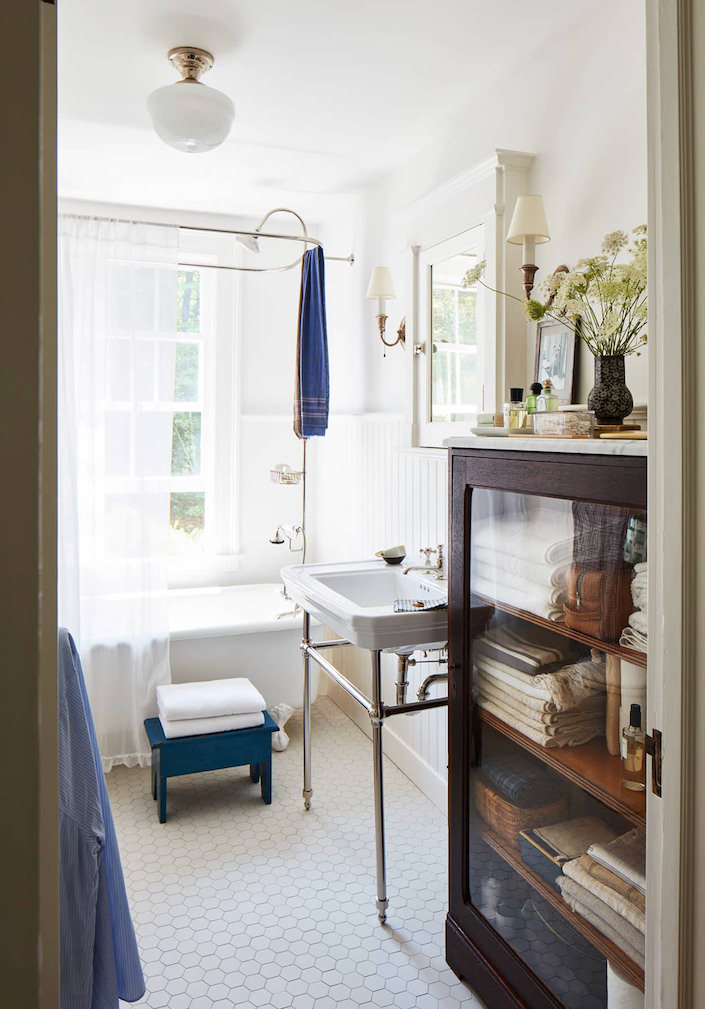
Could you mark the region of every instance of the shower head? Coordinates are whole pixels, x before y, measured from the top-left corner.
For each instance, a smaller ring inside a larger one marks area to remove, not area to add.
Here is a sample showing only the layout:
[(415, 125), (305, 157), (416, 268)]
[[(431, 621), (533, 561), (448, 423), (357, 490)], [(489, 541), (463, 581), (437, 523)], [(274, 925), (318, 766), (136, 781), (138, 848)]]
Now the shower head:
[(276, 545), (282, 545), (285, 541), (282, 535), (281, 527), (278, 527), (275, 532), (274, 536), (270, 538), (269, 543)]
[(237, 235), (237, 242), (249, 251), (254, 253), (259, 254), (260, 250), (259, 244), (259, 240), (255, 235)]

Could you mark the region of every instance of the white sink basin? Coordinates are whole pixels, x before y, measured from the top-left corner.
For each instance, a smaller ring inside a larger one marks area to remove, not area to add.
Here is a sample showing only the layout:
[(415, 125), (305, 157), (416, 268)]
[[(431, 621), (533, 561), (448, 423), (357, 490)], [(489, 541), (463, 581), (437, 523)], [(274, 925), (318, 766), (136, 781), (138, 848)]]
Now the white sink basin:
[(401, 566), (389, 566), (383, 561), (329, 564), (312, 564), (284, 567), (281, 573), (288, 595), (297, 603), (327, 626), (359, 647), (371, 650), (399, 650), (422, 645), (428, 646), (445, 644), (447, 640), (447, 609), (421, 610), (408, 613), (394, 613), (393, 605), (396, 598), (429, 600), (447, 602), (447, 586), (415, 571), (404, 576)]

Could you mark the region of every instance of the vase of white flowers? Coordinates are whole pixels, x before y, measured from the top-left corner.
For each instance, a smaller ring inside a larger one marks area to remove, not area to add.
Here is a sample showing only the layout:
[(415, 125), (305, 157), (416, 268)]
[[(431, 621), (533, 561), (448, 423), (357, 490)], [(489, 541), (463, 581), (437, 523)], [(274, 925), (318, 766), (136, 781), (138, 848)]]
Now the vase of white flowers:
[(625, 355), (599, 355), (594, 357), (594, 385), (587, 399), (588, 410), (594, 410), (598, 423), (604, 425), (620, 425), (633, 409), (633, 398), (625, 382)]
[[(595, 410), (598, 424), (620, 424), (632, 410), (633, 399), (625, 383), (625, 355), (638, 354), (647, 341), (646, 328), (647, 318), (646, 225), (634, 228), (630, 236), (621, 230), (605, 235), (600, 254), (579, 261), (572, 270), (558, 270), (543, 284), (547, 297), (545, 302), (530, 298), (522, 303), (527, 320), (536, 321), (547, 317), (570, 325), (588, 347), (595, 359), (595, 385), (588, 398), (588, 407)], [(480, 281), (486, 265), (483, 261), (466, 274), (463, 282), (466, 287)]]

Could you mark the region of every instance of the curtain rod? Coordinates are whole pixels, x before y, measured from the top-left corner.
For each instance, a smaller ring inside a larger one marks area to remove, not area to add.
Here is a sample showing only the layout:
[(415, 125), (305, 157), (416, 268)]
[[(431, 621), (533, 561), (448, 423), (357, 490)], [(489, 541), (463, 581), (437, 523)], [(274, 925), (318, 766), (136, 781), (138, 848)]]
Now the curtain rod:
[[(200, 227), (189, 225), (174, 225), (180, 230), (228, 235), (233, 237), (242, 236), (301, 242), (323, 248), (322, 243), (317, 239), (306, 235), (293, 235), (249, 230)], [(253, 267), (218, 264), (209, 264), (180, 261), (176, 265), (202, 269), (220, 269), (232, 271), (251, 272), (285, 272), (294, 268), (301, 263), (303, 257), (299, 257), (291, 263), (276, 267)], [(163, 226), (156, 222), (132, 220), (112, 217), (106, 219), (118, 221), (120, 223), (138, 223), (150, 226)], [(348, 257), (324, 256), (325, 260), (347, 262), (352, 266), (356, 260), (353, 252)], [(66, 216), (90, 218), (94, 215), (78, 214)], [(292, 211), (287, 211), (300, 219), (305, 231), (305, 225), (299, 215)], [(266, 214), (265, 219), (273, 213), (285, 208), (279, 208)]]
[[(307, 235), (292, 235), (259, 231), (253, 231), (237, 229), (226, 229), (179, 225), (179, 230), (221, 234), (233, 236), (243, 236), (257, 238), (268, 238), (289, 241), (296, 241), (322, 248), (322, 243), (317, 239)], [(178, 265), (196, 268), (219, 269), (242, 272), (285, 272), (294, 268), (301, 263), (302, 257), (298, 257), (294, 262), (277, 267), (252, 267), (221, 264), (208, 264), (179, 261)], [(347, 262), (352, 266), (356, 260), (353, 252), (348, 257), (324, 256), (325, 260)]]

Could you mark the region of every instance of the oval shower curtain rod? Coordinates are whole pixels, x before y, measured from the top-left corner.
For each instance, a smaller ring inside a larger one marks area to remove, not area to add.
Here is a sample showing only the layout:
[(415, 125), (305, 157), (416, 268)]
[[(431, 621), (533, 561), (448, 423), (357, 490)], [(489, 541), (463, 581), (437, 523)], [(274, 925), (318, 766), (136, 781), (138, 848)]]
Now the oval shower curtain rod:
[[(254, 231), (234, 229), (205, 228), (193, 226), (180, 226), (181, 230), (231, 235), (237, 238), (248, 238), (253, 241), (247, 246), (252, 251), (258, 251), (257, 243), (260, 238), (269, 238), (279, 240), (302, 242), (306, 245), (311, 245), (322, 248), (322, 244), (319, 240), (308, 235), (306, 225), (302, 217), (294, 210), (284, 207), (278, 207), (267, 212), (260, 223)], [(260, 231), (264, 224), (270, 217), (278, 213), (288, 213), (295, 217), (301, 224), (303, 233), (299, 235), (292, 235)], [(278, 267), (254, 267), (219, 264), (203, 264), (180, 261), (178, 265), (191, 267), (221, 269), (242, 272), (286, 272), (301, 264), (302, 256), (292, 262)], [(325, 260), (347, 262), (352, 266), (356, 260), (352, 252), (348, 257), (325, 256)]]

